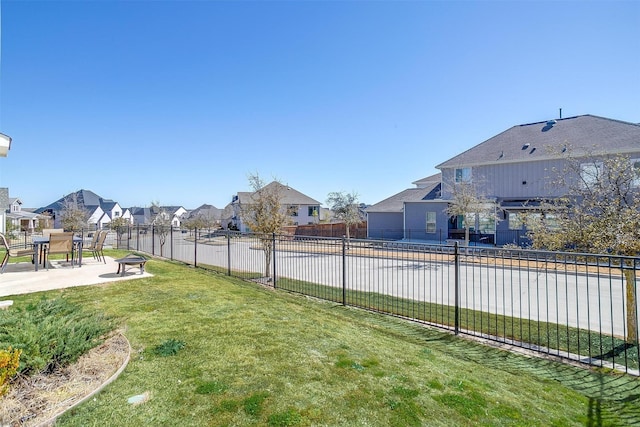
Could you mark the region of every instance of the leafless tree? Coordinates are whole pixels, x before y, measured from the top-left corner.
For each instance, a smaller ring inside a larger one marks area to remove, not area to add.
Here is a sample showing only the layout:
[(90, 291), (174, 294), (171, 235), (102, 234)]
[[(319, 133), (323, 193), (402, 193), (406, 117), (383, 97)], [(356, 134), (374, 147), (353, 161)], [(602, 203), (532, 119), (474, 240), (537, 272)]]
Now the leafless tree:
[(483, 195), (480, 189), (476, 177), (476, 182), (468, 181), (455, 182), (451, 187), (452, 198), (446, 210), (448, 215), (454, 217), (462, 216), (464, 220), (465, 234), (465, 245), (469, 245), (470, 226), (475, 226), (476, 220), (483, 219), (494, 223), (499, 220), (496, 202), (493, 200)]
[(348, 193), (344, 192), (332, 192), (328, 194), (326, 202), (333, 213), (335, 218), (344, 222), (346, 227), (346, 238), (350, 239), (350, 229), (352, 225), (358, 224), (363, 221), (360, 216), (358, 199), (359, 195), (355, 192)]
[(265, 277), (271, 278), (271, 265), (273, 250), (273, 233), (280, 233), (283, 227), (291, 222), (286, 207), (282, 204), (284, 185), (276, 180), (266, 185), (257, 172), (248, 176), (249, 184), (253, 191), (249, 200), (240, 204), (240, 213), (242, 220), (250, 230), (258, 234), (265, 257)]
[(160, 206), (159, 202), (152, 202), (150, 209), (153, 216), (152, 223), (155, 235), (158, 236), (159, 241), (160, 245), (160, 256), (163, 256), (163, 248), (166, 242), (166, 239), (171, 229), (171, 219), (170, 215), (164, 208)]
[(62, 203), (61, 216), (60, 220), (63, 227), (66, 231), (78, 232), (88, 227), (88, 221), (89, 217), (87, 212), (78, 202), (76, 194), (74, 193), (63, 199)]
[[(625, 155), (598, 156), (592, 153), (575, 157), (569, 149), (564, 154), (566, 160), (563, 169), (555, 170), (550, 180), (552, 185), (565, 190), (566, 195), (545, 203), (541, 207), (541, 214), (531, 218), (527, 225), (533, 247), (551, 250), (577, 251), (591, 253), (612, 254), (637, 257), (640, 251), (640, 161), (636, 161)], [(637, 318), (636, 272), (634, 268), (623, 268), (626, 285), (627, 342), (634, 343), (638, 341)]]

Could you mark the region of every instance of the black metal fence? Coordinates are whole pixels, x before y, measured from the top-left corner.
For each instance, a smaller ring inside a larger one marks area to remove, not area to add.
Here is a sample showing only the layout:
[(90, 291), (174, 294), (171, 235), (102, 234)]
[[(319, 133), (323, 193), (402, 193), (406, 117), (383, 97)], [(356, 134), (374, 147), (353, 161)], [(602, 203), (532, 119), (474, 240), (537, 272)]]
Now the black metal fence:
[(574, 253), (564, 253), (471, 246), (446, 245), (282, 235), (260, 235), (226, 231), (169, 229), (140, 226), (118, 230), (113, 243), (120, 248), (143, 252), (259, 282), (282, 289), (432, 325), (452, 331), (593, 365), (608, 367), (638, 375), (640, 345), (634, 333), (638, 328), (638, 302), (630, 298), (636, 294), (640, 258)]

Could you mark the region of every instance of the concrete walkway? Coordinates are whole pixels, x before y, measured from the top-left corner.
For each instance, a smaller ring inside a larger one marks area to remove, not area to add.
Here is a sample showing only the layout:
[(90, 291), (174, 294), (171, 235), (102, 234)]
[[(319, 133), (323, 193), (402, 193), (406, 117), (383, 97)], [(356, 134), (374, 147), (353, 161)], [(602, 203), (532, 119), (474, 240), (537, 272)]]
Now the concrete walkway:
[(110, 257), (105, 257), (106, 263), (94, 259), (90, 256), (85, 256), (81, 267), (71, 267), (70, 263), (62, 261), (53, 261), (49, 269), (41, 268), (36, 272), (33, 265), (29, 262), (13, 263), (8, 264), (4, 274), (0, 274), (0, 298), (9, 296), (70, 287), (90, 285), (123, 280), (128, 280), (153, 276), (145, 271), (142, 275), (138, 267), (127, 270), (124, 278), (117, 274), (118, 264)]

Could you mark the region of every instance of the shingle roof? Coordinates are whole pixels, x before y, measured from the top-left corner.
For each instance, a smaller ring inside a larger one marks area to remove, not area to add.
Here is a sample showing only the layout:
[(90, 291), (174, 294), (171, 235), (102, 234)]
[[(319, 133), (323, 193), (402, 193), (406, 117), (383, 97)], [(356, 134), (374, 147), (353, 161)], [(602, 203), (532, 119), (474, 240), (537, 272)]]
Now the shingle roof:
[(583, 115), (546, 122), (539, 122), (515, 126), (436, 166), (439, 169), (445, 168), (516, 162), (524, 162), (542, 160), (550, 157), (549, 148), (561, 149), (565, 145), (571, 147), (573, 155), (578, 156), (605, 150), (609, 153), (620, 153), (640, 151), (640, 125), (632, 123), (590, 115)]
[(63, 208), (65, 199), (75, 197), (77, 202), (79, 206), (86, 208), (92, 206), (96, 207), (100, 205), (101, 198), (94, 193), (88, 190), (81, 189), (74, 193), (71, 193), (44, 207), (36, 209), (35, 213), (41, 213), (48, 210), (59, 211)]
[[(273, 181), (263, 187), (266, 189), (270, 189), (274, 187), (280, 187), (281, 197), (281, 203), (284, 205), (319, 205), (319, 202), (292, 188), (292, 187), (282, 184), (276, 181)], [(251, 198), (254, 193), (252, 192), (237, 192), (239, 203), (251, 203)]]
[(438, 180), (430, 185), (422, 188), (413, 188), (407, 189), (371, 206), (366, 208), (366, 212), (402, 212), (405, 202), (415, 202), (427, 200), (434, 200), (440, 197), (440, 192), (441, 184)]
[(421, 187), (425, 186), (429, 184), (441, 182), (442, 177), (442, 173), (437, 173), (427, 177), (417, 180), (411, 183), (419, 187)]

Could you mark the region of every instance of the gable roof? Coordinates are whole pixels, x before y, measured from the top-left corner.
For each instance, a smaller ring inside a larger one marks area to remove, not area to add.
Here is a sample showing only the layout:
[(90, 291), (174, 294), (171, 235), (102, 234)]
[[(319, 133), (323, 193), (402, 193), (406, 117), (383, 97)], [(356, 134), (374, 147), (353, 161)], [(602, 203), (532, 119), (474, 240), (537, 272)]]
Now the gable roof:
[(424, 187), (434, 183), (438, 183), (441, 182), (442, 177), (442, 173), (437, 173), (427, 177), (417, 180), (411, 183), (419, 187)]
[[(275, 187), (280, 191), (281, 197), (281, 204), (286, 205), (320, 205), (320, 202), (313, 199), (287, 185), (282, 184), (276, 181), (273, 181), (262, 188), (267, 189), (271, 189)], [(237, 194), (239, 203), (250, 203), (254, 193), (256, 192), (240, 192)]]
[(55, 211), (59, 211), (63, 209), (64, 204), (64, 200), (70, 197), (75, 197), (79, 206), (86, 208), (92, 207), (96, 207), (100, 206), (100, 197), (94, 193), (88, 190), (81, 189), (74, 193), (71, 193), (44, 207), (39, 208), (34, 212), (41, 213), (48, 210)]
[(537, 161), (557, 157), (550, 154), (548, 149), (552, 147), (560, 149), (564, 146), (570, 146), (574, 156), (589, 155), (593, 151), (605, 151), (609, 153), (627, 153), (640, 151), (640, 125), (632, 123), (590, 115), (583, 115), (567, 118), (527, 124), (515, 126), (436, 166), (439, 169), (457, 167), (467, 167), (488, 164), (492, 164)]
[(204, 204), (199, 207), (189, 212), (188, 217), (193, 218), (199, 216), (203, 216), (212, 218), (219, 219), (222, 211), (214, 206), (208, 204)]
[(405, 202), (417, 202), (427, 200), (434, 200), (440, 197), (441, 184), (439, 181), (425, 187), (413, 188), (407, 189), (369, 207), (364, 210), (368, 213), (375, 212), (403, 212)]

